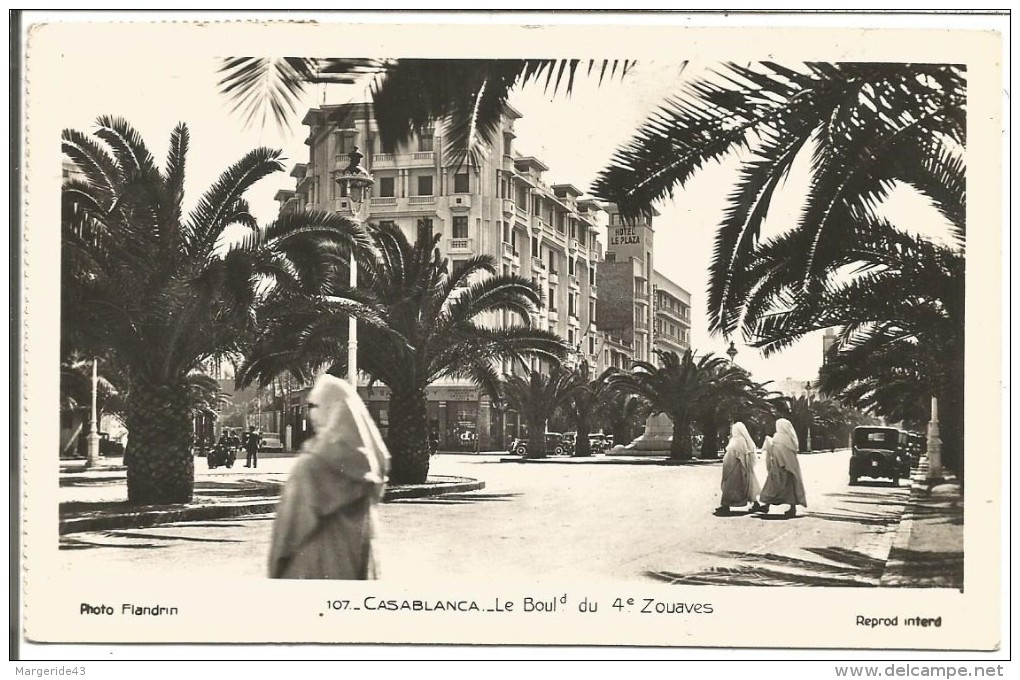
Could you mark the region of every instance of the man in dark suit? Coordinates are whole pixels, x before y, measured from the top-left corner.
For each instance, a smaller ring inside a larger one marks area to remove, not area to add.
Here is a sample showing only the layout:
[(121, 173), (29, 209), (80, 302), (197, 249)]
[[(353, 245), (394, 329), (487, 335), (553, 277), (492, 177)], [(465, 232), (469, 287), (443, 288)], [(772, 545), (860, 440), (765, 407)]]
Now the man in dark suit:
[(261, 438), (254, 427), (250, 427), (244, 438), (244, 445), (247, 454), (245, 467), (250, 467), (257, 468), (257, 455)]

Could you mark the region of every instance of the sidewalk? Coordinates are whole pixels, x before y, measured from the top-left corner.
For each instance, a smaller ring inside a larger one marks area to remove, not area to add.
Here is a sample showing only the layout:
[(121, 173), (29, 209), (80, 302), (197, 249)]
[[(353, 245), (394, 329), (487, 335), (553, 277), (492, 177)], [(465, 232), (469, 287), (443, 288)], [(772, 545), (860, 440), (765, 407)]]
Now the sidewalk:
[[(79, 532), (145, 527), (176, 522), (214, 520), (274, 512), (296, 454), (260, 455), (259, 468), (249, 469), (240, 461), (231, 468), (207, 469), (203, 458), (195, 458), (195, 479), (193, 499), (191, 503), (175, 505), (129, 506), (126, 502), (127, 494), (126, 469), (119, 458), (105, 458), (94, 468), (86, 470), (81, 460), (60, 461), (59, 482), (59, 531), (61, 535)], [(425, 484), (388, 486), (383, 501), (415, 498), (485, 489), (485, 482), (464, 477), (430, 476)]]
[(933, 485), (927, 481), (928, 459), (923, 457), (913, 475), (910, 497), (899, 525), (880, 582), (881, 587), (952, 588), (963, 590), (964, 502), (961, 483), (948, 471), (943, 472), (944, 479)]

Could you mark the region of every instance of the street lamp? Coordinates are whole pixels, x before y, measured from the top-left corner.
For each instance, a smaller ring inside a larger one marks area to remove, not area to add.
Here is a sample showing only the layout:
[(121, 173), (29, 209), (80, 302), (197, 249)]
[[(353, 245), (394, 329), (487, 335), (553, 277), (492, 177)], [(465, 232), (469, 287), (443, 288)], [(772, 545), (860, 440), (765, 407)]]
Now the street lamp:
[(811, 393), (812, 383), (809, 381), (805, 383), (805, 390), (806, 394), (808, 411), (806, 439), (806, 451), (811, 452), (811, 425), (812, 421), (811, 402)]
[(726, 351), (726, 354), (729, 356), (730, 364), (734, 364), (734, 359), (738, 352), (733, 341), (730, 341), (729, 347)]
[(938, 407), (937, 398), (933, 396), (931, 400), (931, 415), (927, 430), (927, 449), (928, 469), (926, 477), (929, 482), (940, 481), (942, 477), (941, 448), (941, 439), (939, 430), (938, 415)]
[[(349, 155), (350, 163), (345, 169), (333, 171), (332, 175), (335, 182), (346, 189), (351, 207), (352, 218), (359, 226), (367, 219), (370, 207), (370, 198), (375, 179), (360, 165), (363, 156), (355, 146)], [(349, 318), (348, 362), (348, 379), (353, 388), (357, 389), (357, 320), (352, 314)], [(357, 266), (355, 249), (352, 245), (350, 256), (350, 287), (353, 291), (357, 286)]]
[(86, 468), (98, 465), (100, 452), (97, 416), (98, 369), (98, 360), (94, 358), (92, 370), (92, 380), (91, 403), (89, 432), (86, 438), (87, 447)]

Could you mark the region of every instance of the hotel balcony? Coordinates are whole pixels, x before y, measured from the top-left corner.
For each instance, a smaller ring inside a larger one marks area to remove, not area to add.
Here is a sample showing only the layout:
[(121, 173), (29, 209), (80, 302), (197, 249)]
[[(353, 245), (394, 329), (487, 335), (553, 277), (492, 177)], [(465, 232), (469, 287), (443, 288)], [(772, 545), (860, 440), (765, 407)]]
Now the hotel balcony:
[(466, 253), (474, 251), (474, 239), (470, 238), (450, 238), (448, 241), (448, 252), (453, 253)]
[(434, 205), (436, 202), (436, 196), (432, 195), (428, 195), (426, 196), (412, 196), (408, 197), (408, 205)]
[[(435, 152), (427, 152), (397, 153), (385, 153), (375, 154), (370, 157), (368, 166), (371, 170), (378, 169), (398, 168), (431, 167), (435, 166)], [(349, 163), (349, 158), (345, 155), (337, 155), (336, 167), (346, 167)]]
[(548, 309), (548, 318), (550, 323), (558, 323), (559, 319), (559, 314), (557, 309)]
[(570, 288), (574, 290), (580, 290), (580, 284), (577, 275), (569, 275), (568, 280)]
[(579, 250), (580, 246), (578, 239), (574, 238), (569, 238), (569, 246), (570, 252), (574, 253)]
[(546, 268), (544, 261), (540, 258), (532, 257), (532, 266), (531, 264), (532, 271), (539, 272), (543, 272)]
[(378, 207), (397, 206), (397, 197), (372, 197), (371, 200), (371, 204), (370, 204), (373, 209)]
[(504, 241), (502, 244), (502, 252), (503, 256), (509, 258), (513, 261), (516, 261), (519, 265), (519, 254), (515, 252), (514, 248), (512, 244)]
[(598, 254), (597, 250), (593, 249), (589, 249), (588, 254), (589, 261), (594, 262), (598, 262)]
[(559, 283), (559, 279), (558, 272), (550, 271), (549, 274), (549, 282), (551, 285), (555, 285)]
[(511, 216), (515, 213), (515, 205), (513, 200), (508, 198), (501, 199), (502, 203), (502, 210), (504, 215)]
[(516, 217), (526, 224), (527, 224), (529, 220), (529, 216), (526, 210), (519, 204), (515, 204), (515, 211)]
[(645, 305), (649, 305), (649, 297), (648, 293), (643, 292), (639, 291), (634, 291), (633, 297), (635, 301)]
[(580, 320), (577, 314), (573, 313), (568, 315), (568, 325), (580, 327)]

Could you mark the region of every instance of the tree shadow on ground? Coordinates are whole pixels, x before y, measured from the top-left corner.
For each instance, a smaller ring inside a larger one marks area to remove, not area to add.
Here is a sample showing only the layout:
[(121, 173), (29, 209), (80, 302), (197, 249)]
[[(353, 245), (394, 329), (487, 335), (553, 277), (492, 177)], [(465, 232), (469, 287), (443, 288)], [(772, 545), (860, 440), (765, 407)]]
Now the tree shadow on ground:
[(947, 580), (951, 583), (950, 587), (957, 588), (962, 592), (964, 580), (964, 560), (962, 551), (928, 551), (894, 547), (890, 553), (890, 560), (904, 561), (904, 576), (892, 585), (915, 588), (946, 587)]
[(94, 540), (61, 536), (59, 550), (79, 550), (95, 548), (150, 549), (167, 547), (173, 542), (230, 543), (239, 543), (244, 541), (237, 539), (200, 537), (179, 535), (163, 535), (151, 533), (121, 530), (112, 530), (101, 533), (107, 539), (141, 539), (146, 542), (110, 542), (98, 539)]
[(732, 566), (720, 566), (689, 573), (680, 573), (668, 571), (647, 571), (646, 576), (675, 585), (795, 586), (852, 587), (876, 587), (884, 567), (884, 561), (873, 558), (865, 554), (834, 546), (807, 550), (822, 559), (817, 561), (772, 553), (762, 554), (733, 551), (714, 553), (719, 559), (736, 560), (737, 564)]
[(496, 494), (480, 493), (452, 493), (442, 495), (418, 498), (395, 499), (387, 502), (387, 505), (421, 504), (430, 505), (460, 505), (478, 502), (502, 502), (511, 500), (520, 496), (519, 493)]

